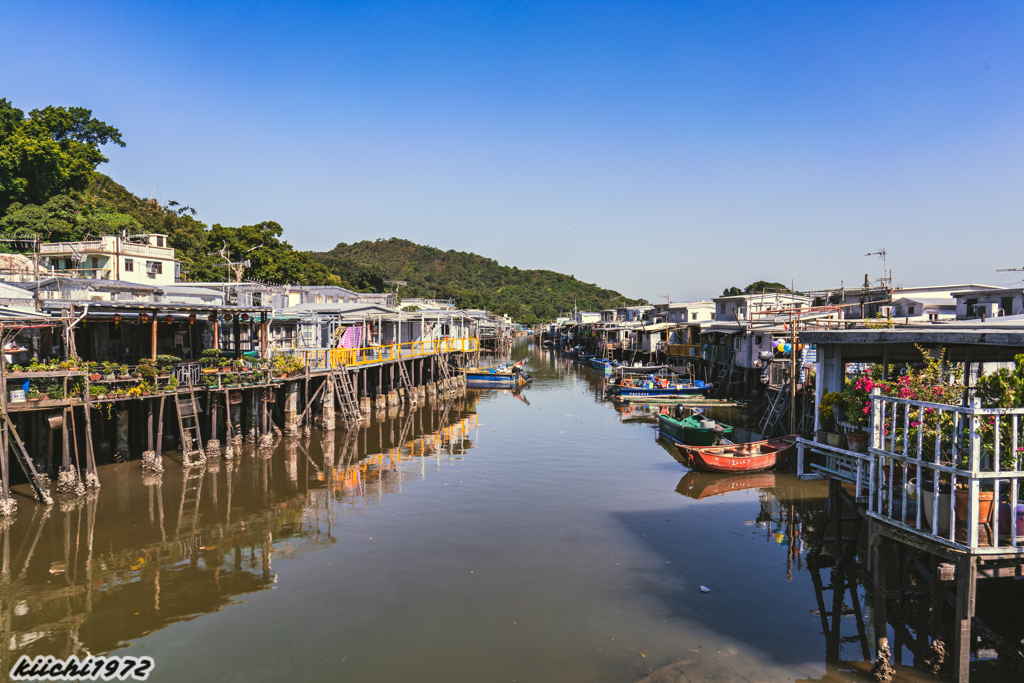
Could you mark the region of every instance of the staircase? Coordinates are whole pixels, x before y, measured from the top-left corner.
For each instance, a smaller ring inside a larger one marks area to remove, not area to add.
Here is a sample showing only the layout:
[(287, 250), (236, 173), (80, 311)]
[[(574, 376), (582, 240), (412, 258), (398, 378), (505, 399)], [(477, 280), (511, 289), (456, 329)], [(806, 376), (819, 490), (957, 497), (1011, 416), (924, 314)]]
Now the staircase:
[(362, 421), (362, 414), (351, 377), (346, 370), (332, 370), (335, 391), (343, 418), (349, 427), (358, 427)]
[(196, 396), (193, 388), (191, 386), (187, 394), (181, 392), (175, 393), (176, 409), (181, 437), (183, 459), (186, 464), (192, 461), (194, 453), (199, 456), (195, 460), (201, 461), (205, 459), (202, 447), (202, 439), (198, 419), (199, 413)]

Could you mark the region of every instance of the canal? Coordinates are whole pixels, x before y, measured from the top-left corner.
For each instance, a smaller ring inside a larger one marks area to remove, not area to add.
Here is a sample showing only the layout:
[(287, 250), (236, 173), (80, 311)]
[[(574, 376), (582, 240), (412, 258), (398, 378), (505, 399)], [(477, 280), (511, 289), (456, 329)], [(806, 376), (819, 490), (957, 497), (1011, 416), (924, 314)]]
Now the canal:
[[(112, 654), (154, 657), (152, 680), (557, 681), (862, 680), (870, 635), (869, 598), (857, 578), (807, 563), (807, 545), (821, 522), (826, 486), (780, 472), (722, 477), (689, 473), (657, 439), (655, 425), (639, 412), (624, 414), (602, 398), (603, 376), (545, 350), (520, 345), (514, 357), (531, 354), (532, 384), (517, 394), (504, 391), (475, 392), (378, 420), (356, 434), (317, 432), (261, 453), (247, 449), (238, 462), (212, 461), (206, 467), (183, 470), (178, 459), (166, 457), (162, 475), (142, 473), (138, 461), (102, 467), (103, 489), (83, 499), (64, 499), (48, 510), (21, 495), (19, 513), (2, 528), (0, 594), (4, 673), (20, 655)], [(715, 416), (746, 427), (751, 416), (736, 409)], [(828, 615), (835, 605), (844, 614), (835, 630)], [(900, 666), (901, 681), (925, 676)]]

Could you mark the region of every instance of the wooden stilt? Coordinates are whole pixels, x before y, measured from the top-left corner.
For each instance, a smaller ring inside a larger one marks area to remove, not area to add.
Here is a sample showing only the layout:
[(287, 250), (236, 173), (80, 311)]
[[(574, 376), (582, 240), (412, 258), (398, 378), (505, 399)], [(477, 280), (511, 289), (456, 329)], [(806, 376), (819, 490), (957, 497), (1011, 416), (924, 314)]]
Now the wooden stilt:
[(955, 647), (954, 652), (954, 670), (957, 681), (965, 682), (969, 680), (970, 666), (971, 634), (971, 623), (974, 616), (975, 610), (977, 575), (977, 557), (968, 555), (961, 558), (958, 564), (956, 575), (957, 587), (956, 614), (954, 628)]

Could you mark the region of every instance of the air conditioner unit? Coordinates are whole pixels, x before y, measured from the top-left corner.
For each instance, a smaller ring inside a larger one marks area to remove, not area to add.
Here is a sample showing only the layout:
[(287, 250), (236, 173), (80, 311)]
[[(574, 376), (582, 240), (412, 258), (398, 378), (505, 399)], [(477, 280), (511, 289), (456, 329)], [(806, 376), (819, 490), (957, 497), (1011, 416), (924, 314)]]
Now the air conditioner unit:
[(159, 263), (151, 262), (146, 264), (146, 272), (149, 274), (156, 274), (159, 269)]
[(893, 306), (879, 306), (879, 314), (883, 317), (891, 317), (893, 313)]

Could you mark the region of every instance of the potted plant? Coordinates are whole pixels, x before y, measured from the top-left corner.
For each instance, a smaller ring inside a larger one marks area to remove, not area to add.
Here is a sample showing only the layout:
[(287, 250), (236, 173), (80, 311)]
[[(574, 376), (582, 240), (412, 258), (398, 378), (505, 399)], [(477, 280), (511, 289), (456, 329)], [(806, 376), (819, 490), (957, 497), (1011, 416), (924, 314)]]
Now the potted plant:
[(51, 400), (59, 400), (64, 398), (64, 391), (63, 386), (57, 383), (55, 383), (50, 385), (47, 389), (47, 394)]
[(128, 366), (123, 364), (118, 367), (118, 375), (119, 379), (131, 379), (131, 375), (130, 370)]
[(179, 383), (177, 378), (172, 376), (165, 387), (165, 392), (170, 393), (176, 392), (178, 387)]
[(106, 390), (104, 385), (96, 384), (91, 384), (89, 390), (89, 395), (90, 399), (97, 399), (101, 400), (105, 398), (105, 392)]
[(238, 385), (239, 379), (237, 374), (233, 373), (227, 373), (224, 377), (224, 382), (225, 386), (233, 387)]
[(156, 358), (156, 366), (158, 371), (161, 375), (168, 374), (173, 364), (180, 362), (180, 358), (176, 356), (168, 354), (159, 354)]
[(219, 388), (219, 382), (218, 377), (214, 376), (206, 379), (205, 386), (210, 390)]
[(119, 365), (116, 363), (109, 361), (105, 361), (101, 363), (103, 370), (103, 379), (110, 381), (116, 379), (116, 375)]
[(7, 372), (17, 373), (23, 371), (23, 366), (16, 364), (6, 365)]
[(27, 400), (32, 401), (38, 401), (41, 399), (41, 395), (39, 391), (36, 387), (30, 387), (26, 394)]
[[(823, 395), (819, 405), (819, 424), (829, 445), (837, 447), (842, 444), (842, 435), (836, 432), (837, 426), (837, 415), (842, 414), (844, 407), (842, 394), (838, 392), (828, 392)], [(819, 443), (821, 435), (819, 431)]]
[(136, 386), (132, 387), (127, 390), (126, 395), (129, 398), (139, 398), (142, 394), (142, 390), (140, 386), (136, 385)]

